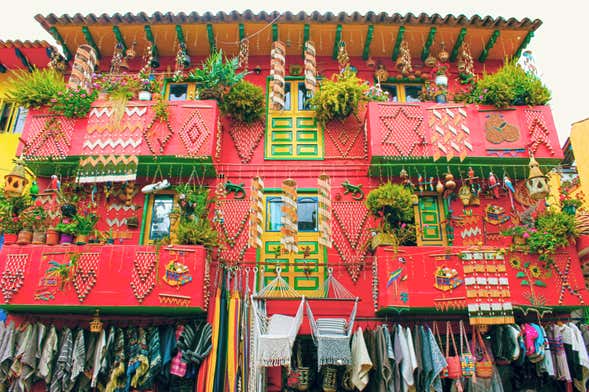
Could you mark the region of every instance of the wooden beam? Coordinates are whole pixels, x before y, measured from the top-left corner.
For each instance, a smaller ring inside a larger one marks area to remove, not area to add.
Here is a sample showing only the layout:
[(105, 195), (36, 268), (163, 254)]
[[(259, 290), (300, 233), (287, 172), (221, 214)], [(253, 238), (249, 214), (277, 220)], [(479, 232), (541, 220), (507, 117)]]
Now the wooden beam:
[(530, 31), (526, 36), (515, 53), (513, 58), (517, 60), (521, 55), (523, 51), (527, 46), (533, 37), (534, 36), (534, 32), (532, 31)]
[(151, 54), (153, 58), (154, 59), (158, 58), (158, 51), (152, 31), (150, 25), (145, 25), (144, 28), (146, 35), (146, 39), (150, 42), (152, 47)]
[(101, 54), (87, 26), (82, 26), (82, 31), (85, 37), (87, 43), (95, 50), (97, 59), (101, 59)]
[(399, 53), (402, 40), (403, 42), (404, 31), (405, 33), (405, 28), (404, 26), (400, 26), (398, 32), (396, 39), (396, 40), (392, 55), (392, 60), (395, 61), (397, 60)]
[(436, 27), (431, 27), (428, 37), (424, 45), (424, 47), (421, 56), (422, 61), (426, 61), (424, 60), (429, 56), (431, 47), (434, 41), (435, 36), (437, 31)]
[(337, 57), (341, 40), (342, 30), (342, 25), (338, 23), (336, 30), (333, 52), (332, 57), (333, 59), (337, 59)]
[(368, 28), (365, 40), (365, 42), (362, 56), (363, 60), (367, 60), (369, 58), (370, 52), (370, 46), (373, 38), (374, 32), (374, 25), (369, 25)]
[(52, 27), (48, 30), (53, 37), (61, 46), (65, 57), (68, 62), (72, 59), (72, 54), (69, 50), (63, 39), (63, 38), (58, 31), (56, 27)]
[(15, 54), (19, 59), (25, 68), (30, 72), (34, 71), (33, 70), (33, 67), (25, 56), (20, 49), (15, 47), (14, 50), (15, 50)]
[(500, 30), (495, 30), (489, 39), (479, 58), (479, 62), (481, 62), (481, 63), (485, 62), (488, 56), (489, 52), (494, 46), (500, 34)]
[(119, 44), (122, 46), (122, 52), (124, 56), (127, 50), (127, 46), (125, 42), (121, 32), (118, 26), (116, 25), (114, 26), (113, 27), (113, 32), (118, 43)]
[(272, 42), (277, 41), (279, 40), (279, 36), (278, 25), (279, 24), (275, 23), (272, 26)]
[(216, 46), (215, 41), (214, 32), (212, 24), (207, 24), (207, 33), (210, 51), (210, 53), (212, 53), (216, 51)]
[(178, 41), (180, 44), (184, 44), (185, 46), (185, 39), (181, 25), (176, 25), (175, 28)]
[(305, 23), (304, 28), (303, 42), (302, 49), (302, 56), (304, 60), (305, 54), (305, 43), (309, 40), (310, 36), (310, 25)]
[(239, 26), (239, 37), (240, 43), (245, 37), (245, 27), (243, 23), (240, 23)]
[(452, 62), (456, 61), (458, 54), (460, 48), (463, 42), (467, 32), (467, 28), (462, 28), (457, 38), (451, 53), (449, 60)]

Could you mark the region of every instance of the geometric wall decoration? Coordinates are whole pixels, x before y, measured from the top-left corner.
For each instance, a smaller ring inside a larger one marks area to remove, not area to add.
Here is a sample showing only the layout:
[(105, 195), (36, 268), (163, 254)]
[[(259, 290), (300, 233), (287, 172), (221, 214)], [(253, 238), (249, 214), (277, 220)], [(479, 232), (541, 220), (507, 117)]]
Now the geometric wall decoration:
[(424, 156), (429, 155), (425, 137), (424, 116), (422, 108), (417, 105), (386, 105), (382, 104), (378, 106), (380, 111), (379, 116), (380, 123), (377, 127), (380, 133), (380, 141), (383, 147), (383, 151), (386, 156)]
[(158, 272), (157, 268), (158, 264), (158, 252), (136, 251), (134, 260), (133, 261), (133, 269), (131, 277), (130, 285), (134, 295), (140, 304), (149, 295), (155, 286)]
[(431, 141), (433, 152), (433, 158), (436, 162), (443, 154), (449, 162), (456, 154), (462, 162), (473, 149), (470, 137), (470, 130), (467, 126), (467, 114), (463, 106), (454, 107), (442, 107), (428, 108), (428, 124), (431, 129)]
[[(363, 122), (359, 121), (353, 116), (349, 116), (346, 120), (342, 121), (338, 120), (331, 121), (325, 125), (324, 131), (325, 147), (325, 158), (336, 159), (365, 159), (367, 156), (367, 145)], [(365, 113), (359, 113), (358, 118), (364, 118)]]
[(31, 119), (27, 140), (23, 143), (24, 145), (22, 152), (24, 157), (33, 159), (40, 157), (56, 159), (64, 159), (69, 152), (72, 136), (74, 129), (74, 120), (59, 116), (49, 115), (34, 115)]
[(211, 132), (208, 128), (206, 123), (202, 117), (199, 109), (195, 108), (190, 115), (185, 116), (186, 119), (180, 128), (178, 133), (186, 151), (186, 156), (192, 157), (205, 155), (200, 150), (203, 145), (208, 138)]
[(93, 253), (83, 253), (79, 255), (72, 281), (76, 293), (80, 303), (83, 303), (85, 299), (96, 283), (97, 279), (99, 262), (101, 253), (95, 252)]
[(554, 150), (549, 138), (550, 131), (545, 121), (543, 111), (539, 110), (527, 109), (524, 112), (527, 126), (530, 136), (529, 151), (533, 154), (535, 154), (540, 145), (544, 145), (549, 151), (554, 156)]
[(1, 289), (5, 303), (9, 303), (12, 297), (17, 293), (24, 282), (25, 270), (28, 259), (28, 254), (8, 254), (6, 264), (0, 280)]
[(223, 215), (223, 219), (215, 223), (216, 229), (219, 236), (219, 241), (222, 246), (220, 252), (220, 256), (221, 260), (230, 263), (242, 262), (248, 246), (248, 223), (250, 203), (249, 200), (224, 199), (219, 201), (219, 207)]
[(260, 122), (256, 122), (252, 124), (246, 124), (238, 122), (233, 122), (229, 128), (229, 133), (242, 163), (249, 163), (257, 146), (258, 146), (264, 134), (264, 124)]

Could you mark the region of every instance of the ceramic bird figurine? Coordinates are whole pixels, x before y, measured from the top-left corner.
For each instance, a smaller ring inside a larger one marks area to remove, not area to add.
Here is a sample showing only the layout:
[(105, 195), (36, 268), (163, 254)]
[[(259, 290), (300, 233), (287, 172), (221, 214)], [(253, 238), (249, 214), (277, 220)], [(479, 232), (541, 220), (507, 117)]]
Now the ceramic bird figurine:
[(433, 176), (429, 178), (429, 182), (428, 183), (429, 189), (430, 191), (434, 191), (434, 178)]
[(503, 179), (504, 186), (512, 193), (515, 193), (515, 190), (513, 184), (510, 179), (506, 174)]
[(492, 171), (489, 174), (489, 190), (490, 188), (493, 192), (494, 199), (495, 198), (499, 198), (499, 192), (498, 185), (499, 185), (495, 176)]
[(420, 192), (423, 192), (424, 188), (424, 183), (423, 178), (421, 174), (419, 174), (418, 179), (418, 188)]
[(39, 192), (39, 188), (37, 182), (33, 180), (29, 191), (32, 199), (35, 200), (37, 197)]

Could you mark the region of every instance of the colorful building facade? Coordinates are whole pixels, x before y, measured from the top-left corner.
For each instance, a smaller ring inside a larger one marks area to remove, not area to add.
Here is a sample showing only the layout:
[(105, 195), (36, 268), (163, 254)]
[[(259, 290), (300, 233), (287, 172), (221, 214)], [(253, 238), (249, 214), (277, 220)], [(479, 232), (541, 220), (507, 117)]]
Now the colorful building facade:
[[(549, 213), (545, 173), (563, 160), (550, 107), (543, 105), (498, 107), (459, 100), (474, 79), (499, 71), (506, 58), (519, 58), (541, 21), (426, 14), (234, 13), (39, 16), (35, 17), (61, 46), (70, 82), (92, 86), (91, 74), (98, 71), (121, 79), (141, 72), (149, 82), (160, 81), (159, 98), (123, 102), (98, 96), (83, 118), (66, 118), (43, 108), (29, 110), (17, 152), (38, 179), (40, 191), (35, 202), (44, 209), (53, 225), (69, 223), (64, 205), (75, 205), (74, 220), (94, 214), (98, 218), (87, 245), (6, 245), (0, 255), (1, 283), (5, 310), (31, 334), (40, 334), (38, 324), (58, 326), (60, 346), (65, 340), (89, 353), (102, 339), (113, 360), (98, 371), (89, 354), (68, 381), (79, 388), (94, 380), (109, 390), (148, 389), (157, 384), (161, 390), (266, 390), (343, 390), (348, 387), (345, 365), (351, 363), (350, 341), (359, 326), (373, 334), (381, 324), (411, 326), (426, 331), (439, 324), (457, 334), (464, 323), (469, 340), (504, 325), (566, 319), (571, 310), (584, 307), (589, 298), (574, 245), (568, 243), (550, 253), (530, 250), (526, 221)], [(208, 99), (213, 88), (189, 72), (219, 50), (239, 59), (238, 71), (248, 71), (244, 79), (264, 90), (264, 119), (245, 124), (227, 115), (223, 100)], [(323, 122), (311, 103), (313, 95), (344, 70), (352, 71), (386, 99), (361, 103), (348, 117)], [(410, 195), (402, 208), (410, 217), (384, 225), (399, 193)], [(158, 332), (163, 362), (174, 369), (153, 369), (150, 348)], [(199, 220), (177, 229), (204, 204), (212, 230), (198, 229)], [(344, 319), (344, 328), (330, 339), (321, 328)], [(41, 378), (62, 380), (64, 368), (59, 362)], [(348, 350), (330, 355), (323, 344), (332, 338), (345, 343), (329, 343)], [(379, 369), (375, 362), (368, 390), (375, 390)], [(164, 351), (164, 337), (180, 349)], [(202, 343), (191, 346), (186, 329)], [(515, 377), (505, 376), (499, 382), (511, 385)], [(272, 354), (265, 343), (284, 349)], [(211, 205), (201, 202), (207, 188)], [(159, 377), (144, 380), (152, 369)], [(213, 246), (206, 238), (217, 236)], [(22, 380), (22, 374), (5, 380)]]

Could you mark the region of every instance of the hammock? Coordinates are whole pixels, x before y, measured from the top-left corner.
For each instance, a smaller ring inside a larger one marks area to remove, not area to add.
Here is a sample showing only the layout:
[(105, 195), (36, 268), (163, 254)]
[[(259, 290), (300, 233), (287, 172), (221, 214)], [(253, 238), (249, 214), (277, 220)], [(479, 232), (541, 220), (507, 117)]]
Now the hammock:
[(275, 314), (270, 317), (262, 314), (254, 302), (253, 296), (250, 296), (251, 304), (251, 310), (253, 314), (254, 332), (257, 341), (256, 354), (256, 367), (263, 367), (285, 366), (290, 368), (293, 345), (302, 322), (305, 298), (303, 297), (296, 313), (294, 317), (280, 314)]
[(351, 365), (351, 356), (350, 341), (357, 310), (358, 298), (356, 298), (349, 320), (342, 318), (319, 318), (315, 320), (310, 306), (308, 302), (306, 307), (312, 333), (313, 340), (318, 350), (318, 369), (325, 365)]

